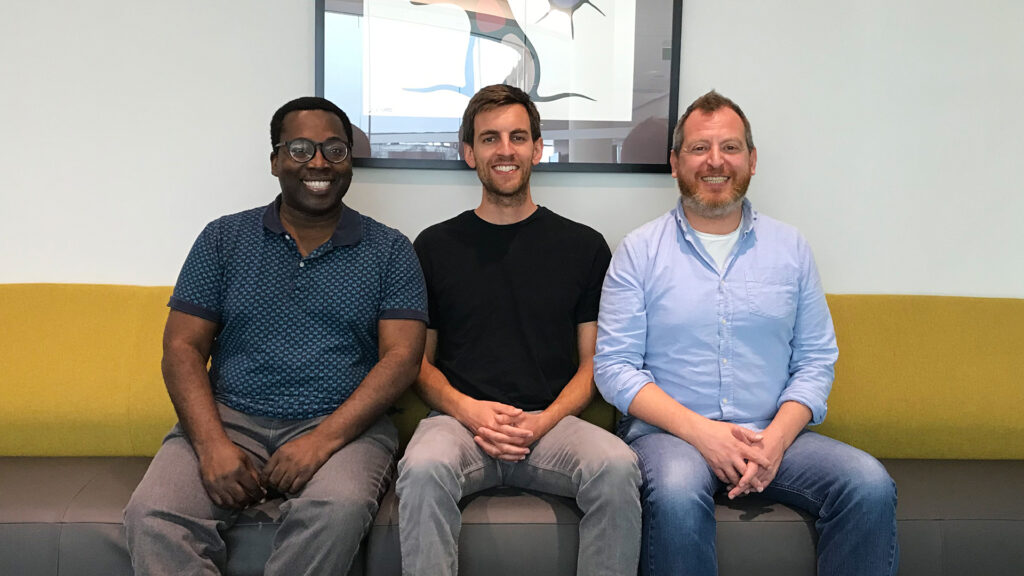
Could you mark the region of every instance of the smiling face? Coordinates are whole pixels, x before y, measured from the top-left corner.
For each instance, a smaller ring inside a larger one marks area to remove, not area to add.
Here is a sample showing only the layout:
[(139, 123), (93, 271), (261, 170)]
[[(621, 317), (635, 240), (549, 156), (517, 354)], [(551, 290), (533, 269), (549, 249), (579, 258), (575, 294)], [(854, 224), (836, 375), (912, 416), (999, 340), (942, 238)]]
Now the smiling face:
[(676, 179), (682, 196), (684, 210), (689, 218), (720, 219), (737, 215), (756, 166), (756, 150), (751, 150), (746, 143), (744, 124), (738, 114), (730, 108), (722, 108), (711, 112), (695, 111), (686, 120), (683, 126), (683, 140), (679, 151), (670, 156), (672, 174)]
[(512, 104), (477, 113), (474, 122), (473, 145), (463, 144), (465, 162), (476, 170), (487, 197), (503, 204), (517, 204), (527, 199), (529, 192), (529, 183), (532, 167), (540, 161), (544, 146), (540, 138), (534, 140), (530, 128), (530, 119), (524, 105)]
[[(283, 208), (311, 219), (337, 216), (340, 212), (342, 199), (350, 186), (352, 175), (351, 155), (337, 164), (326, 162), (319, 147), (312, 159), (305, 163), (298, 163), (290, 157), (286, 149), (282, 147), (275, 150), (271, 157), (271, 171), (279, 180), (282, 192)], [(281, 142), (287, 142), (297, 138), (306, 138), (315, 142), (321, 142), (333, 137), (348, 142), (341, 119), (333, 113), (322, 110), (301, 110), (288, 113), (282, 123)]]

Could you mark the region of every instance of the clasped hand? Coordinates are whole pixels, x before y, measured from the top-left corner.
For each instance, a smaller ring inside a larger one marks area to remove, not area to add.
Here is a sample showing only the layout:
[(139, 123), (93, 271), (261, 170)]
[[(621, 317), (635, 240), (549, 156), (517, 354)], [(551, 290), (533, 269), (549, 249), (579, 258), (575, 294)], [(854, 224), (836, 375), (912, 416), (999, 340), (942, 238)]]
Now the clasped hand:
[(530, 453), (529, 446), (547, 431), (539, 414), (533, 414), (511, 406), (496, 402), (471, 400), (461, 410), (458, 418), (462, 424), (474, 433), (474, 440), (483, 451), (493, 458), (506, 461), (521, 461)]
[(213, 502), (219, 507), (239, 509), (260, 502), (270, 489), (282, 494), (293, 494), (301, 490), (331, 455), (330, 451), (310, 433), (292, 440), (284, 444), (274, 453), (261, 470), (257, 470), (247, 454), (231, 441), (218, 447), (205, 456), (200, 457), (201, 478), (205, 489)]
[(699, 440), (695, 445), (708, 463), (716, 477), (728, 486), (730, 499), (754, 492), (761, 492), (771, 483), (778, 469), (783, 453), (781, 439), (774, 435), (759, 433), (734, 424), (715, 421), (709, 421)]

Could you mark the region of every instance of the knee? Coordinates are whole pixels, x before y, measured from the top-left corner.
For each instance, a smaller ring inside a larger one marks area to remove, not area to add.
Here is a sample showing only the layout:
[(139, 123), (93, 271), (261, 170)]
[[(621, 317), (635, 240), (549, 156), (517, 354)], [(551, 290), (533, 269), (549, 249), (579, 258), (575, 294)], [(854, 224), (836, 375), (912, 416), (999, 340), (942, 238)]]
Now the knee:
[(123, 512), (123, 520), (125, 529), (129, 536), (139, 530), (154, 513), (154, 508), (143, 496), (142, 498), (136, 490)]
[(706, 465), (702, 461), (693, 463), (672, 459), (668, 459), (651, 467), (647, 462), (642, 462), (643, 472), (642, 495), (645, 510), (651, 513), (661, 513), (680, 518), (699, 518), (703, 516), (713, 516), (714, 510), (713, 496), (715, 488), (714, 479)]
[(126, 534), (130, 542), (140, 535), (153, 533), (159, 531), (161, 522), (169, 518), (181, 517), (176, 511), (169, 510), (165, 502), (160, 501), (144, 491), (137, 489), (133, 494), (123, 512), (123, 522)]
[(296, 526), (314, 527), (321, 531), (331, 531), (335, 533), (345, 533), (357, 526), (367, 529), (377, 512), (378, 504), (375, 499), (350, 495), (333, 495), (329, 498), (322, 497), (311, 498), (299, 497), (289, 499), (280, 507), (285, 521), (296, 521)]
[(422, 452), (409, 450), (398, 464), (398, 479), (396, 483), (396, 490), (400, 498), (412, 496), (414, 499), (416, 494), (444, 491), (454, 494), (459, 491), (458, 473), (454, 465), (446, 459)]
[(641, 475), (635, 454), (627, 447), (623, 445), (621, 450), (610, 451), (603, 457), (593, 462), (582, 470), (584, 476), (581, 480), (583, 485), (592, 484), (604, 487), (616, 492), (627, 490), (638, 491), (641, 483)]
[(675, 516), (687, 518), (691, 517), (695, 518), (701, 515), (713, 514), (714, 506), (713, 496), (711, 492), (702, 490), (692, 483), (676, 481), (670, 478), (665, 478), (658, 482), (648, 482), (644, 487), (644, 495), (645, 507), (656, 513), (661, 512)]
[(886, 515), (891, 515), (895, 513), (896, 501), (896, 487), (894, 482), (880, 462), (866, 453), (862, 453), (862, 457), (852, 461), (852, 465), (846, 475), (843, 485), (842, 495), (849, 505), (859, 507), (865, 510), (875, 510)]

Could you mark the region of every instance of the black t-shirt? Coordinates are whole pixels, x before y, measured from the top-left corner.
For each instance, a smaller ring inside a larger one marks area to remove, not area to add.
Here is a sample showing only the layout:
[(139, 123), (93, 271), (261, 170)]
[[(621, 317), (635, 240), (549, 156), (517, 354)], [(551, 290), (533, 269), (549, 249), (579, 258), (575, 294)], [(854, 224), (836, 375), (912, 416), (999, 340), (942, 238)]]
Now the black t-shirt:
[(577, 370), (576, 325), (597, 320), (601, 287), (610, 259), (609, 247), (599, 232), (540, 207), (529, 218), (511, 225), (492, 225), (469, 211), (424, 230), (414, 243), (427, 284), (430, 327), (439, 333), (435, 364), (456, 389), (474, 398), (501, 402), (527, 410), (544, 409), (553, 401)]

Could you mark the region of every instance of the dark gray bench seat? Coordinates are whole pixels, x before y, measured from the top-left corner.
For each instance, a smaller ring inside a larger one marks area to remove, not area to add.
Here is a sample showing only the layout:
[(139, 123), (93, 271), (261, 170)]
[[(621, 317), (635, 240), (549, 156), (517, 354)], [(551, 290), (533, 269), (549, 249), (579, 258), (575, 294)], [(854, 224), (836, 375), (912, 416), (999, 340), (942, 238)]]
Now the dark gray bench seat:
[[(109, 457), (68, 458), (0, 457), (0, 576), (70, 576), (131, 574), (121, 523), (122, 510), (149, 463), (149, 458)], [(898, 486), (901, 575), (947, 576), (1024, 573), (1024, 461), (882, 460)], [(464, 525), (460, 542), (460, 572), (465, 576), (574, 575), (580, 511), (567, 499), (499, 488), (464, 499)], [(720, 499), (716, 509), (721, 576), (758, 574), (796, 576), (814, 574), (814, 521), (803, 512), (752, 497), (730, 502)], [(238, 523), (227, 532), (230, 575), (260, 574), (276, 529), (277, 505), (272, 502), (244, 512)], [(397, 503), (393, 491), (388, 493), (351, 575), (396, 576), (400, 574)]]

